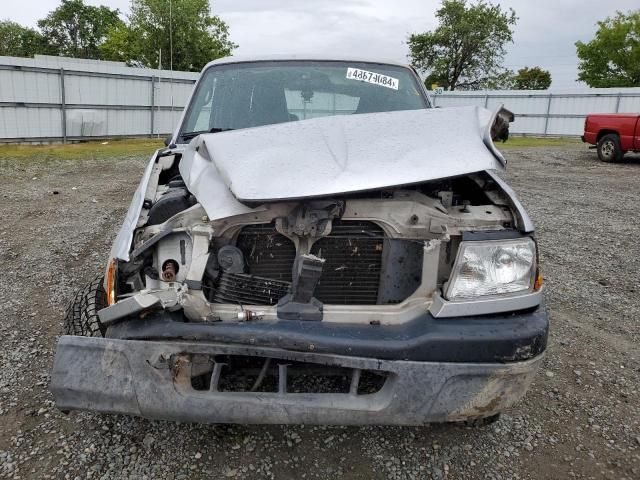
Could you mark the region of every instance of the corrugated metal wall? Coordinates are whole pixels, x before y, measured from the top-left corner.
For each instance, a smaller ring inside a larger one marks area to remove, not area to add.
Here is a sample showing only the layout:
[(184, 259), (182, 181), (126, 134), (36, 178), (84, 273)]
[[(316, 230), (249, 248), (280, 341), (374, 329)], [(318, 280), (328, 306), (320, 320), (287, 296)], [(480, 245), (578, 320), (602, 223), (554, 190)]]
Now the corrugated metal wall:
[[(32, 59), (0, 56), (0, 142), (41, 142), (124, 136), (165, 135), (173, 131), (196, 80), (200, 74), (128, 67), (123, 63), (41, 56)], [(436, 106), (480, 105), (491, 109), (503, 104), (517, 115), (511, 131), (517, 134), (542, 135), (581, 135), (585, 114), (603, 112), (640, 113), (640, 88), (621, 89), (586, 89), (582, 91), (520, 91), (452, 92), (431, 96)], [(339, 113), (349, 113), (350, 106), (334, 99), (312, 105), (299, 105), (297, 116), (311, 118), (318, 111), (330, 110)]]
[(44, 56), (37, 56), (32, 59), (0, 56), (0, 142), (41, 142), (124, 136), (165, 135), (173, 131), (199, 74), (127, 67), (124, 63), (74, 59)]
[(515, 114), (515, 120), (510, 129), (511, 133), (529, 135), (576, 136), (583, 134), (585, 116), (590, 113), (631, 113), (640, 114), (640, 88), (621, 88), (619, 89), (590, 89), (566, 91), (499, 91), (449, 92), (431, 96), (434, 104), (440, 107), (478, 105), (493, 109), (502, 104)]

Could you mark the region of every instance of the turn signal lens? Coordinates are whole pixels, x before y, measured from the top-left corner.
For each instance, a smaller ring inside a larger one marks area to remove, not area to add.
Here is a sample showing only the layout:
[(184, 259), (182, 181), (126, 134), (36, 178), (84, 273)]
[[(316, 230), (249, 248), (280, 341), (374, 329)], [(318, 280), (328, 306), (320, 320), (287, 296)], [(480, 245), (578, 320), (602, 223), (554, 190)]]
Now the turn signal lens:
[(544, 280), (542, 275), (539, 271), (534, 284), (534, 290), (538, 290), (543, 286)]
[(107, 301), (107, 305), (112, 305), (116, 303), (116, 295), (115, 286), (117, 274), (117, 263), (115, 259), (111, 259), (108, 265), (106, 273), (106, 279), (105, 286)]

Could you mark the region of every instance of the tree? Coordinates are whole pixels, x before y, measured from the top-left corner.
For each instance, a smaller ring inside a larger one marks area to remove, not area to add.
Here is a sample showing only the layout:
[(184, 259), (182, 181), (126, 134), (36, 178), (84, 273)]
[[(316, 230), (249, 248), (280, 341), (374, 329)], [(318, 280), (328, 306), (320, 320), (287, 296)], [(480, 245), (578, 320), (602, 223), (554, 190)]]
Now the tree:
[(101, 48), (105, 58), (124, 61), (133, 64), (155, 68), (161, 63), (164, 68), (171, 66), (176, 70), (199, 71), (205, 64), (214, 59), (229, 55), (236, 45), (230, 41), (228, 27), (220, 18), (210, 13), (209, 0), (174, 0), (170, 2), (166, 0), (132, 0), (128, 24), (117, 26), (110, 31), (108, 39)]
[[(478, 89), (495, 90), (506, 90), (513, 89), (515, 85), (515, 75), (513, 71), (505, 69), (494, 74), (478, 85)], [(435, 74), (431, 74), (425, 78), (424, 84), (429, 91), (434, 84), (442, 86), (447, 84), (447, 78)]]
[(17, 23), (8, 21), (0, 21), (0, 39), (3, 39), (0, 43), (0, 56), (7, 56), (30, 57), (36, 54), (42, 54), (49, 53), (47, 43), (43, 36), (38, 32), (30, 28), (23, 27)]
[(577, 55), (580, 61), (578, 80), (584, 81), (591, 87), (640, 87), (640, 10), (625, 14), (618, 12), (615, 17), (606, 19), (598, 23), (598, 30), (592, 40), (587, 43), (576, 41)]
[(101, 59), (100, 46), (105, 40), (109, 31), (122, 23), (119, 17), (119, 11), (103, 6), (96, 7), (85, 4), (83, 0), (62, 0), (61, 5), (53, 11), (45, 18), (37, 22), (42, 34), (47, 40), (54, 54), (79, 58)]
[(512, 28), (518, 20), (512, 8), (504, 12), (499, 5), (493, 5), (482, 0), (468, 5), (466, 0), (444, 0), (436, 15), (440, 24), (434, 31), (410, 35), (408, 42), (412, 63), (424, 73), (428, 73), (430, 77), (438, 80), (438, 84), (450, 90), (459, 89), (478, 89), (485, 88), (498, 78), (506, 73), (501, 65), (506, 52), (505, 45), (513, 41)]
[(542, 68), (536, 66), (534, 67), (526, 67), (519, 69), (517, 74), (514, 78), (514, 88), (520, 90), (545, 90), (549, 88), (551, 84), (551, 75), (549, 71), (541, 69)]

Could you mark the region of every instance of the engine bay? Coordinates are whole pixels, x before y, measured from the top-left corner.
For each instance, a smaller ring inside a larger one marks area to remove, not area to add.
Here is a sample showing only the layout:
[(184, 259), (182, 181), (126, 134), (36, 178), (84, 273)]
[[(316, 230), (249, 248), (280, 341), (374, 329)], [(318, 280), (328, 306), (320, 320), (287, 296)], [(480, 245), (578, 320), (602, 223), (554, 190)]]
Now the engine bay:
[[(134, 296), (139, 292), (164, 292), (163, 307), (183, 310), (190, 321), (233, 321), (260, 318), (300, 319), (333, 321), (357, 320), (357, 312), (380, 321), (409, 319), (429, 302), (433, 293), (447, 280), (463, 232), (507, 230), (514, 227), (514, 219), (507, 199), (496, 182), (484, 172), (402, 187), (317, 198), (259, 203), (246, 203), (247, 213), (211, 220), (197, 200), (187, 189), (179, 171), (180, 154), (158, 156), (149, 182), (133, 239), (130, 260), (117, 262), (117, 299)], [(167, 300), (168, 290), (176, 293)]]

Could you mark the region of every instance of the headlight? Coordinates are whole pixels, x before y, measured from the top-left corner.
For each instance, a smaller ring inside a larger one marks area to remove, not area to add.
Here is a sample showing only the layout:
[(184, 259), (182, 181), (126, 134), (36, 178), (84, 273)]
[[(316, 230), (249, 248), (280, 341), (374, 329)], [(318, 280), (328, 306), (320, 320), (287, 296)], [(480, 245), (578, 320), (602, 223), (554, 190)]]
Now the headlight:
[(529, 237), (517, 239), (461, 242), (447, 289), (445, 297), (452, 301), (492, 295), (510, 294), (520, 292), (525, 293), (533, 290), (537, 264), (535, 242)]

